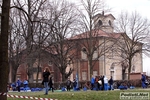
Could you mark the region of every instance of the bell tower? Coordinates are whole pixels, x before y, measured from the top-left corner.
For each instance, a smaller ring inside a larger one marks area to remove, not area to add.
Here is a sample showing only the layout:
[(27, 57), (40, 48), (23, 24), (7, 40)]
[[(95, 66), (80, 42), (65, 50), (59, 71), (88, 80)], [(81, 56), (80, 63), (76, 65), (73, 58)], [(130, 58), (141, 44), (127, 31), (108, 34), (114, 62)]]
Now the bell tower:
[(113, 33), (114, 29), (114, 23), (115, 17), (111, 14), (106, 14), (105, 16), (104, 12), (104, 10), (101, 15), (100, 13), (94, 16), (93, 18), (94, 24), (94, 28), (96, 29), (100, 29), (108, 33)]

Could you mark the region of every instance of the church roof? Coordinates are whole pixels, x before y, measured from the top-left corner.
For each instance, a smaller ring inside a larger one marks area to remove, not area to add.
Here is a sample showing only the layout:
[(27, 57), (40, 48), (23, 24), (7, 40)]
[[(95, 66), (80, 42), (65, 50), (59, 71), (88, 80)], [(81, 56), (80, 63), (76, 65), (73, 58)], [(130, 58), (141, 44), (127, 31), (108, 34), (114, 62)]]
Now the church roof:
[[(99, 29), (95, 30), (97, 29), (93, 30), (92, 31), (91, 33), (92, 37), (105, 37), (118, 38), (122, 35), (120, 34), (124, 34), (122, 33), (113, 33), (115, 32), (111, 33), (107, 33)], [(74, 36), (70, 38), (71, 40), (74, 39), (80, 39), (89, 38), (90, 36), (90, 31), (86, 32), (85, 32)]]

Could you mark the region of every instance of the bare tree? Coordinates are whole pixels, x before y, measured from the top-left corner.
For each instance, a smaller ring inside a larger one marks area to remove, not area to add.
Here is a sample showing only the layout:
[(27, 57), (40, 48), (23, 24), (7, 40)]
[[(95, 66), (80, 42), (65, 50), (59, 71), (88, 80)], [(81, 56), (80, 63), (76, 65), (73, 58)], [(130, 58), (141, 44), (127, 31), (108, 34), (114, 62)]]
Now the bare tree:
[[(4, 80), (0, 82), (0, 86), (1, 84), (0, 89), (1, 93), (5, 93), (7, 92), (8, 76), (9, 72), (8, 57), (8, 44), (9, 28), (9, 14), (10, 4), (10, 0), (3, 0), (2, 3), (2, 8), (1, 12), (2, 10), (1, 17), (1, 26), (0, 41), (0, 80)], [(3, 100), (7, 100), (7, 95), (0, 95), (0, 98)]]
[(51, 29), (51, 33), (53, 33), (48, 37), (47, 41), (48, 47), (47, 45), (47, 50), (51, 53), (51, 57), (50, 61), (58, 68), (60, 72), (62, 77), (62, 81), (64, 81), (70, 76), (73, 71), (73, 68), (70, 68), (69, 72), (66, 71), (67, 67), (68, 66), (72, 63), (74, 55), (73, 48), (75, 47), (75, 43), (68, 39), (75, 33), (76, 27), (74, 26), (77, 26), (76, 23), (78, 15), (76, 12), (76, 9), (74, 8), (74, 4), (68, 2), (64, 0), (60, 1), (57, 0), (52, 2), (49, 5), (48, 13), (50, 14), (49, 17), (50, 19), (51, 17), (51, 24), (49, 28)]
[(46, 0), (40, 0), (38, 1), (34, 0), (30, 1), (30, 0), (21, 1), (17, 0), (18, 1), (13, 1), (14, 6), (13, 7), (18, 9), (19, 14), (20, 22), (22, 29), (20, 30), (25, 41), (25, 47), (28, 52), (26, 54), (26, 61), (28, 66), (28, 70), (27, 75), (28, 73), (29, 82), (33, 82), (33, 72), (32, 68), (34, 63), (36, 60), (37, 55), (35, 54), (38, 52), (34, 51), (37, 49), (32, 49), (33, 45), (34, 45), (37, 38), (35, 38), (37, 33), (37, 22), (40, 22), (40, 20), (37, 20), (41, 15), (42, 10), (41, 10), (43, 7), (44, 3), (46, 3)]
[[(20, 31), (21, 36), (24, 37), (25, 43), (24, 49), (26, 49), (26, 50), (23, 55), (25, 55), (24, 57), (26, 60), (28, 67), (27, 72), (29, 79), (30, 82), (34, 81), (33, 80), (33, 72), (32, 67), (36, 60), (38, 59), (37, 78), (38, 79), (39, 66), (42, 61), (39, 59), (44, 59), (42, 58), (41, 57), (41, 50), (44, 49), (45, 46), (52, 45), (57, 42), (60, 42), (59, 38), (60, 39), (64, 41), (68, 40), (66, 38), (71, 37), (69, 36), (73, 35), (75, 29), (73, 24), (76, 20), (77, 16), (75, 12), (75, 9), (71, 8), (74, 6), (71, 4), (70, 4), (64, 0), (63, 1), (59, 3), (58, 1), (49, 2), (44, 0), (36, 1), (26, 1), (22, 2), (18, 0), (13, 2), (15, 6), (12, 7), (19, 9), (17, 10), (19, 11), (15, 14), (19, 16), (18, 19), (20, 22), (20, 24), (13, 23), (17, 25), (15, 26), (22, 27), (16, 31), (15, 31), (15, 27), (12, 32), (18, 32), (17, 33), (18, 35)], [(72, 71), (71, 70), (67, 76), (66, 77), (70, 75)], [(65, 44), (65, 48), (67, 45), (66, 41), (63, 45)], [(64, 72), (62, 73), (65, 73), (67, 71), (63, 69)], [(67, 56), (67, 52), (65, 56)], [(18, 67), (14, 67), (14, 69), (16, 68)], [(67, 49), (62, 48), (65, 50)], [(49, 60), (48, 56), (47, 59)], [(60, 5), (60, 7), (57, 6)], [(62, 34), (62, 36), (59, 35)]]
[[(83, 34), (79, 36), (78, 37), (78, 38), (82, 38), (84, 40), (81, 43), (81, 47), (85, 47), (84, 48), (82, 51), (87, 55), (88, 64), (89, 68), (88, 72), (90, 76), (88, 76), (88, 79), (90, 79), (90, 78), (93, 73), (93, 68), (95, 64), (96, 61), (101, 57), (105, 58), (105, 53), (109, 51), (110, 46), (106, 45), (109, 41), (105, 36), (106, 34), (101, 29), (100, 31), (100, 27), (96, 26), (94, 20), (93, 20), (97, 14), (101, 14), (99, 13), (103, 12), (102, 15), (104, 15), (104, 10), (107, 12), (110, 9), (105, 9), (107, 10), (103, 9), (106, 7), (105, 2), (102, 0), (81, 0), (81, 5), (83, 6), (82, 8), (83, 12), (81, 12), (81, 28), (80, 32), (84, 33)], [(95, 52), (97, 56), (94, 57), (94, 56)], [(102, 32), (103, 34), (103, 35), (101, 34)], [(99, 41), (100, 40), (102, 41)]]
[(26, 55), (24, 53), (25, 41), (24, 37), (23, 37), (21, 32), (22, 28), (22, 24), (20, 23), (20, 19), (19, 17), (21, 16), (17, 16), (18, 14), (18, 10), (16, 9), (11, 9), (10, 18), (10, 33), (12, 34), (9, 34), (9, 48), (8, 46), (9, 50), (9, 63), (11, 70), (10, 74), (12, 74), (9, 76), (12, 76), (10, 82), (15, 82), (16, 80), (16, 76), (18, 67), (25, 61), (25, 57), (22, 56)]
[[(37, 32), (36, 30), (36, 35), (34, 37), (34, 42), (33, 40), (34, 46), (35, 47), (36, 45), (36, 49), (33, 51), (36, 51), (36, 54), (35, 52), (33, 57), (36, 58), (37, 63), (35, 64), (37, 64), (37, 68), (36, 72), (37, 72), (36, 78), (36, 82), (37, 84), (39, 80), (38, 76), (39, 78), (39, 72), (43, 71), (41, 69), (41, 65), (45, 63), (47, 63), (48, 64), (50, 60), (50, 55), (49, 57), (50, 53), (48, 51), (47, 52), (45, 48), (48, 44), (47, 43), (48, 40), (51, 44), (52, 38), (51, 36), (52, 32), (51, 28), (53, 24), (52, 24), (50, 20), (52, 19), (47, 19), (47, 15), (42, 14), (41, 16), (43, 17), (38, 17), (37, 19), (37, 23), (36, 21), (35, 26), (37, 26), (36, 28)], [(44, 6), (43, 8), (40, 10), (44, 9)], [(47, 8), (47, 7), (45, 8), (46, 10)], [(45, 12), (44, 10), (43, 12)], [(35, 71), (34, 72), (35, 74)]]
[[(126, 12), (127, 13), (121, 13), (117, 21), (116, 27), (116, 31), (120, 32), (124, 32), (119, 40), (116, 41), (118, 41), (117, 46), (118, 47), (117, 49), (120, 53), (119, 52), (121, 59), (122, 57), (122, 61), (126, 63), (128, 71), (128, 79), (131, 72), (131, 68), (135, 65), (132, 65), (136, 62), (133, 62), (133, 60), (137, 55), (140, 59), (141, 57), (140, 62), (142, 62), (142, 56), (141, 56), (143, 52), (148, 51), (149, 51), (148, 47), (145, 45), (149, 45), (147, 40), (150, 34), (149, 35), (150, 29), (149, 31), (150, 25), (150, 24), (148, 20), (144, 18), (143, 18), (136, 12), (135, 12), (130, 15)], [(141, 65), (136, 65), (139, 66), (143, 66)]]

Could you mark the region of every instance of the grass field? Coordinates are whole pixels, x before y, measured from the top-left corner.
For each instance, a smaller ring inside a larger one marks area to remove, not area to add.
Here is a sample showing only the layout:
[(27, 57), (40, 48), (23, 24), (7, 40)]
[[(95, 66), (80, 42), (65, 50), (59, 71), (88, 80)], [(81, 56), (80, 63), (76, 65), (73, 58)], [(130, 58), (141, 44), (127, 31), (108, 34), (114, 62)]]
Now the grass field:
[[(48, 95), (44, 95), (44, 91), (38, 92), (19, 92), (21, 93), (15, 92), (9, 92), (8, 94), (16, 95), (27, 96), (42, 98), (49, 98), (61, 100), (120, 100), (120, 92), (143, 92), (141, 93), (145, 92), (149, 92), (150, 95), (150, 89), (135, 89), (131, 90), (122, 90), (106, 91), (89, 91), (91, 90), (87, 91), (78, 91), (62, 92), (58, 92), (56, 91), (52, 93), (50, 90)], [(11, 98), (9, 96), (7, 100), (26, 100), (28, 99), (23, 99)], [(142, 99), (137, 99), (140, 100)], [(132, 100), (134, 100), (133, 98)], [(150, 100), (149, 98), (148, 100)]]

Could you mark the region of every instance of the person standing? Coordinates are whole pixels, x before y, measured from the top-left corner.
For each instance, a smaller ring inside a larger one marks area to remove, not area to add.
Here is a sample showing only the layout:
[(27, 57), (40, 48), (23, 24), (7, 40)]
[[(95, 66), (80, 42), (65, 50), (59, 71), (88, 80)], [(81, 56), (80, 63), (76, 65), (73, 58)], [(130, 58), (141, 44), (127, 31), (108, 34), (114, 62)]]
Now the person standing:
[(98, 84), (99, 90), (102, 90), (102, 76), (99, 76)]
[(28, 83), (29, 82), (25, 79), (23, 83), (24, 85), (24, 91), (27, 91)]
[(54, 87), (53, 86), (54, 82), (53, 81), (53, 77), (51, 75), (49, 82), (49, 86), (52, 91), (53, 93), (54, 91)]
[(91, 90), (95, 89), (94, 88), (95, 80), (94, 76), (92, 76), (91, 81)]
[(77, 82), (75, 78), (73, 81), (73, 90), (76, 91), (77, 89)]
[(70, 91), (71, 83), (71, 81), (69, 77), (66, 83), (67, 87), (67, 91)]
[(48, 89), (49, 89), (48, 85), (50, 72), (49, 72), (48, 68), (46, 68), (43, 73), (43, 79), (45, 90), (45, 95), (49, 94), (48, 93)]
[(17, 89), (19, 93), (20, 91), (21, 82), (19, 78), (18, 79), (16, 83)]
[(104, 76), (103, 77), (102, 75), (100, 79), (102, 83), (101, 90), (104, 90)]
[(110, 86), (110, 90), (113, 90), (113, 80), (112, 75), (109, 81)]
[(97, 92), (99, 89), (99, 85), (98, 80), (99, 82), (99, 76), (95, 76), (95, 85)]
[(141, 77), (142, 84), (142, 88), (146, 88), (146, 87), (145, 83), (146, 79), (145, 75), (142, 73), (142, 79)]
[(105, 75), (104, 78), (104, 90), (106, 90), (107, 92), (108, 88), (108, 79)]

